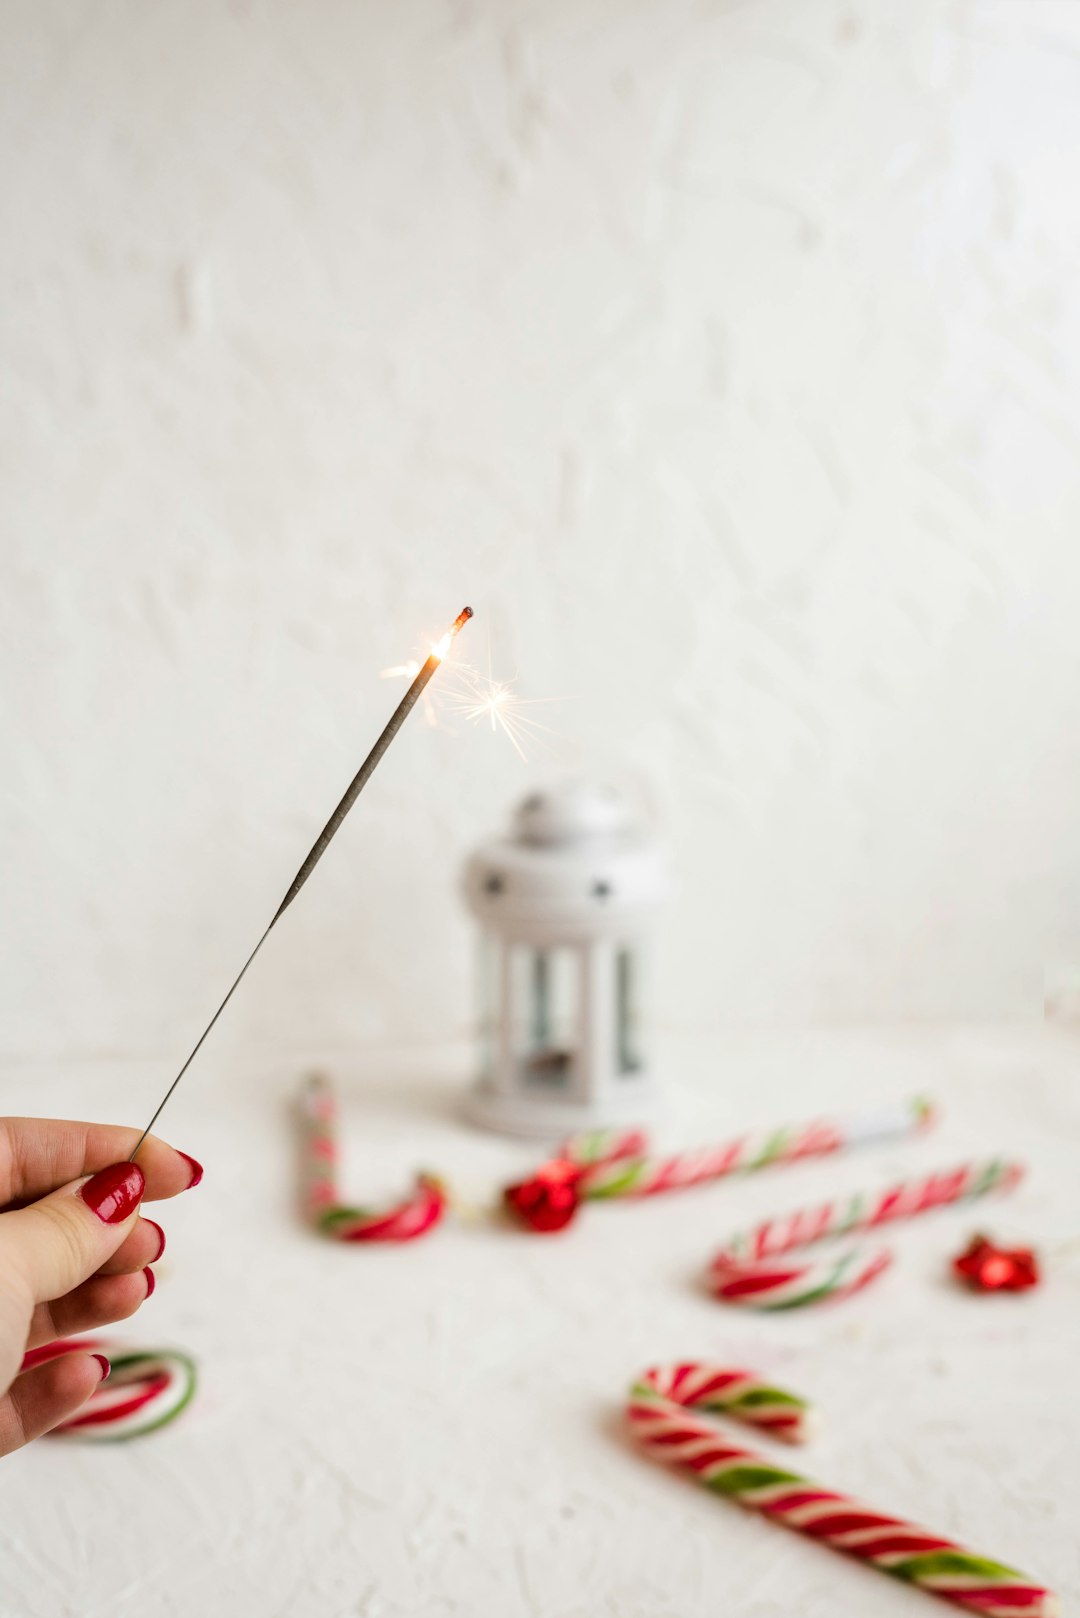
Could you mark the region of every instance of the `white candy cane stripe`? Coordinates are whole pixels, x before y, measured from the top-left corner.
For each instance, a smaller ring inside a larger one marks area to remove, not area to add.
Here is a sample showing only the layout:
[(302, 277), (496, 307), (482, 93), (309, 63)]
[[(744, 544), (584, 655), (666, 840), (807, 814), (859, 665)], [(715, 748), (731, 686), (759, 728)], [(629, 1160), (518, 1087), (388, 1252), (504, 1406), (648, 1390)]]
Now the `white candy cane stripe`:
[(309, 1218), (317, 1222), (322, 1213), (336, 1202), (338, 1159), (338, 1120), (336, 1096), (328, 1079), (322, 1073), (314, 1073), (307, 1078), (301, 1090), (299, 1108), (303, 1136), (302, 1147), (302, 1180), (305, 1209)]
[(64, 1354), (96, 1351), (105, 1354), (111, 1365), (110, 1374), (76, 1416), (52, 1429), (51, 1434), (85, 1442), (104, 1443), (118, 1442), (144, 1435), (173, 1421), (193, 1398), (198, 1380), (195, 1365), (190, 1356), (173, 1349), (140, 1350), (94, 1338), (64, 1339), (34, 1351), (33, 1364), (40, 1364)]
[(892, 1262), (888, 1249), (851, 1250), (819, 1260), (785, 1260), (782, 1256), (828, 1237), (867, 1230), (950, 1204), (1012, 1189), (1022, 1179), (1022, 1166), (999, 1158), (965, 1165), (897, 1184), (878, 1194), (860, 1194), (768, 1221), (733, 1237), (711, 1265), (712, 1290), (724, 1301), (762, 1310), (777, 1311), (848, 1296), (871, 1283)]
[(1056, 1618), (1061, 1609), (1055, 1595), (1042, 1585), (998, 1561), (971, 1553), (951, 1540), (890, 1515), (884, 1515), (847, 1496), (824, 1487), (727, 1438), (701, 1410), (717, 1388), (736, 1386), (751, 1373), (689, 1363), (648, 1371), (632, 1389), (626, 1411), (631, 1430), (647, 1452), (656, 1459), (690, 1472), (709, 1488), (897, 1578), (946, 1598), (986, 1618)]

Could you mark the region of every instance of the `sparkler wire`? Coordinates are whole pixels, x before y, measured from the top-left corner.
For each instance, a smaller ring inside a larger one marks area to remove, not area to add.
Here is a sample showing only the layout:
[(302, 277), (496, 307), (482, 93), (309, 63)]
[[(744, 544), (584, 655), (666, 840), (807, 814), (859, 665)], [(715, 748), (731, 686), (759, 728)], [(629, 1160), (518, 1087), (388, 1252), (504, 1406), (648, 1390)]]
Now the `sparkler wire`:
[(181, 1068), (165, 1093), (131, 1153), (129, 1161), (133, 1160), (277, 922), (308, 880), (356, 800), (427, 685), (440, 666), (452, 640), (472, 615), (472, 608), (465, 607), (447, 634), (432, 651), (421, 667), (302, 863), (277, 910)]

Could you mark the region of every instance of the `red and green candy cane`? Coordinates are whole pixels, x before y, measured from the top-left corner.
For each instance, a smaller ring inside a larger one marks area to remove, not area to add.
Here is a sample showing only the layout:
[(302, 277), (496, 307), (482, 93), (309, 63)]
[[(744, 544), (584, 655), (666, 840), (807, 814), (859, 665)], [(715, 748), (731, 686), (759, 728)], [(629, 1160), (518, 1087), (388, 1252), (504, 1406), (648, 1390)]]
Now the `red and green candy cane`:
[(970, 1552), (949, 1538), (872, 1508), (818, 1483), (731, 1438), (713, 1419), (717, 1413), (729, 1416), (793, 1444), (807, 1437), (810, 1408), (801, 1398), (755, 1378), (751, 1373), (689, 1362), (647, 1371), (631, 1389), (626, 1414), (633, 1435), (651, 1457), (686, 1471), (710, 1490), (918, 1588), (944, 1598), (986, 1618), (1055, 1618), (1061, 1609), (1057, 1598), (1046, 1586), (996, 1559)]
[(731, 1238), (711, 1265), (710, 1280), (715, 1296), (728, 1303), (765, 1311), (781, 1311), (850, 1296), (868, 1286), (893, 1262), (888, 1248), (847, 1249), (820, 1259), (790, 1256), (828, 1238), (873, 1230), (884, 1224), (914, 1217), (941, 1207), (1012, 1190), (1024, 1174), (1020, 1164), (998, 1157), (969, 1163), (894, 1184), (881, 1192), (854, 1194), (774, 1218)]
[(193, 1399), (197, 1384), (196, 1366), (190, 1356), (176, 1349), (143, 1349), (95, 1338), (70, 1338), (50, 1342), (26, 1353), (20, 1369), (26, 1371), (66, 1354), (94, 1352), (108, 1360), (110, 1373), (78, 1413), (52, 1429), (49, 1436), (95, 1443), (117, 1443), (149, 1434), (173, 1422)]
[(303, 1195), (306, 1214), (319, 1231), (334, 1239), (347, 1242), (410, 1241), (427, 1234), (441, 1221), (448, 1203), (445, 1188), (435, 1176), (425, 1173), (418, 1174), (412, 1193), (388, 1208), (378, 1209), (338, 1201), (338, 1124), (336, 1096), (326, 1077), (315, 1073), (305, 1082), (300, 1107), (303, 1130)]
[(837, 1119), (822, 1119), (748, 1133), (722, 1142), (664, 1155), (650, 1154), (648, 1137), (639, 1129), (588, 1131), (570, 1138), (551, 1159), (527, 1179), (504, 1190), (504, 1203), (518, 1221), (537, 1231), (555, 1231), (570, 1223), (582, 1202), (646, 1197), (700, 1185), (724, 1178), (832, 1154), (856, 1146), (901, 1138), (925, 1130), (933, 1120), (933, 1106), (920, 1096), (868, 1113)]

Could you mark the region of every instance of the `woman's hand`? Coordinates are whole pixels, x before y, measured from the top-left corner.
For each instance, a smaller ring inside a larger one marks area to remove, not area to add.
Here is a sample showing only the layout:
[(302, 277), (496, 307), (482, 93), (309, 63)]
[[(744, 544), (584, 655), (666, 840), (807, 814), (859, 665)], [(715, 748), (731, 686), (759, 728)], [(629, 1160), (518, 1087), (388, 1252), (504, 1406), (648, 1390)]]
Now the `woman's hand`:
[(149, 1135), (140, 1147), (137, 1164), (126, 1162), (138, 1139), (138, 1130), (66, 1121), (8, 1118), (0, 1122), (0, 1457), (69, 1418), (83, 1405), (109, 1370), (103, 1356), (73, 1352), (23, 1371), (23, 1355), (57, 1339), (131, 1316), (154, 1288), (151, 1265), (164, 1250), (164, 1233), (154, 1221), (139, 1217), (141, 1201), (167, 1199), (198, 1183), (203, 1172), (195, 1160)]

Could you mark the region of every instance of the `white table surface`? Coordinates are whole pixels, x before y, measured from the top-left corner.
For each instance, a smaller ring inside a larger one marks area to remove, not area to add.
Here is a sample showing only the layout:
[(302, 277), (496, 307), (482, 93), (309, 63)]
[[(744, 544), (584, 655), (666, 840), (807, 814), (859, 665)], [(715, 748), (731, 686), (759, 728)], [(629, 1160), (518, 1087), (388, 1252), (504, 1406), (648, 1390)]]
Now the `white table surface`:
[[(340, 1618), (852, 1618), (938, 1611), (928, 1598), (741, 1511), (641, 1458), (621, 1436), (623, 1389), (650, 1362), (697, 1356), (754, 1366), (819, 1401), (824, 1428), (803, 1459), (811, 1474), (1044, 1578), (1074, 1611), (1080, 1592), (1080, 1400), (1080, 1091), (1076, 1034), (1016, 1028), (743, 1037), (668, 1046), (675, 1109), (663, 1135), (672, 1143), (717, 1139), (743, 1126), (859, 1108), (919, 1090), (940, 1101), (943, 1120), (928, 1136), (636, 1205), (591, 1207), (564, 1238), (527, 1237), (484, 1223), (457, 1222), (410, 1248), (349, 1249), (312, 1237), (294, 1214), (294, 1138), (288, 1107), (305, 1060), (233, 1050), (224, 1034), (168, 1110), (165, 1135), (206, 1163), (204, 1185), (165, 1208), (169, 1244), (154, 1299), (114, 1337), (142, 1345), (181, 1345), (198, 1356), (202, 1379), (197, 1401), (175, 1426), (127, 1446), (96, 1448), (44, 1441), (0, 1464), (3, 1618), (90, 1618), (208, 1614)], [(742, 1314), (711, 1301), (699, 1283), (704, 1263), (726, 1235), (760, 1215), (1003, 1147), (1025, 1158), (1031, 1177), (1013, 1196), (895, 1228), (896, 1266), (861, 1298), (784, 1317)], [(341, 1084), (347, 1121), (347, 1191), (373, 1199), (399, 1191), (417, 1165), (432, 1165), (477, 1200), (538, 1157), (530, 1147), (476, 1134), (456, 1118), (462, 1055), (314, 1054)], [(158, 1059), (4, 1070), (5, 1110), (139, 1120), (169, 1067)], [(973, 1297), (948, 1282), (947, 1259), (976, 1228), (1038, 1244), (1047, 1260), (1046, 1285), (1022, 1296)]]

